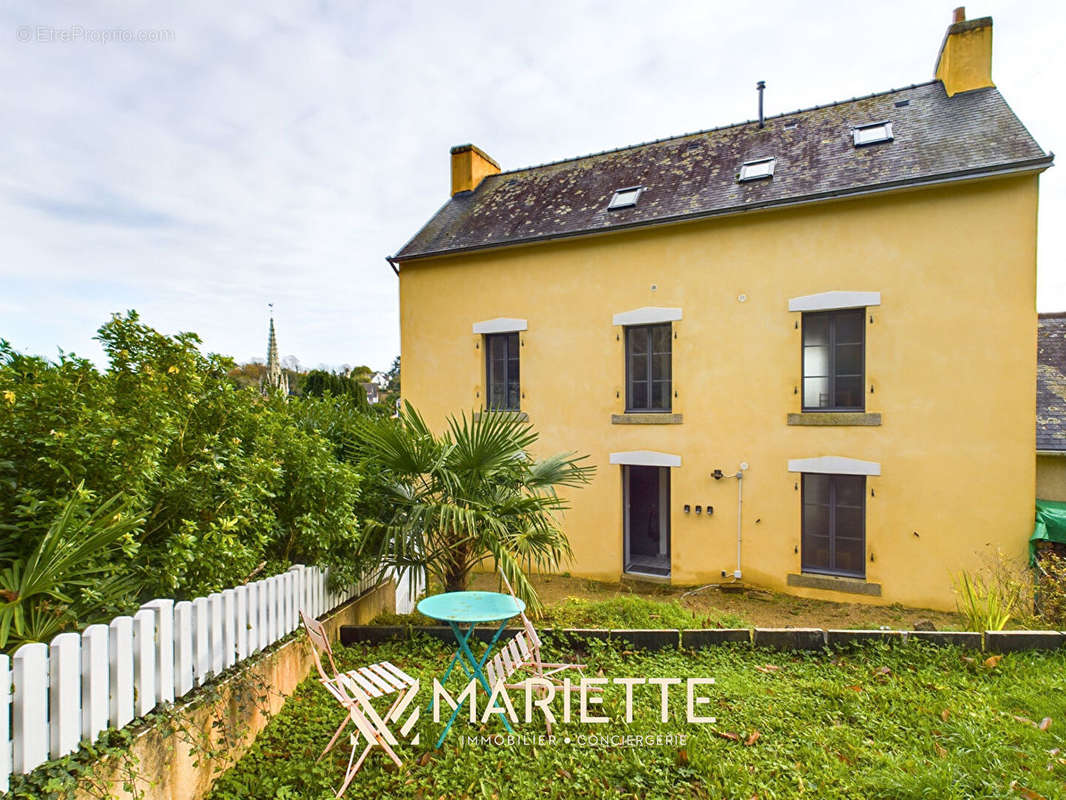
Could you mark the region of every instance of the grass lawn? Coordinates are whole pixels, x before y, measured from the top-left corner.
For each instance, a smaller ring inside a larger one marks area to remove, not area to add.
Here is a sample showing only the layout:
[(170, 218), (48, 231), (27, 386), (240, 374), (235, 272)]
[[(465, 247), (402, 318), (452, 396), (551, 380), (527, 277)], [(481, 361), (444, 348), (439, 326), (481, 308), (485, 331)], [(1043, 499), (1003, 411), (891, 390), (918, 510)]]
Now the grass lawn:
[[(460, 745), (463, 736), (503, 731), (498, 720), (480, 728), (461, 720), (439, 751), (431, 750), (441, 727), (424, 714), (420, 723), (421, 745), (400, 744), (406, 767), (398, 771), (376, 750), (345, 795), (352, 798), (689, 798), (1016, 798), (1066, 798), (1066, 652), (1009, 654), (986, 665), (983, 656), (915, 642), (897, 646), (873, 645), (845, 653), (791, 654), (734, 646), (695, 651), (632, 652), (617, 645), (592, 644), (586, 659), (589, 677), (715, 677), (716, 685), (700, 691), (713, 699), (697, 713), (716, 715), (716, 724), (686, 723), (684, 686), (672, 690), (669, 722), (660, 723), (658, 687), (635, 687), (633, 722), (623, 721), (624, 687), (611, 685), (604, 694), (603, 713), (613, 718), (609, 724), (557, 724), (552, 733), (572, 743)], [(317, 765), (315, 759), (342, 718), (341, 711), (314, 678), (302, 684), (240, 762), (217, 781), (211, 800), (262, 798), (330, 798), (341, 780), (349, 749), (341, 745)], [(426, 681), (442, 672), (454, 648), (420, 636), (413, 641), (338, 649), (343, 669), (387, 659)], [(579, 736), (687, 735), (686, 743), (646, 747), (581, 746)], [(545, 729), (537, 721), (517, 727), (519, 733), (536, 735)], [(521, 691), (511, 693), (518, 712), (523, 712)], [(560, 655), (559, 648), (550, 644), (546, 654)]]
[[(573, 596), (552, 600), (537, 619), (537, 628), (678, 629), (747, 627), (749, 622), (743, 617), (731, 612), (713, 612), (709, 614), (697, 614), (679, 603), (650, 598), (634, 594), (622, 594), (599, 599)], [(411, 614), (381, 613), (370, 624), (385, 625), (420, 625), (439, 626), (441, 622), (428, 618), (416, 611)]]
[[(532, 579), (543, 602), (550, 607), (560, 605), (570, 598), (589, 601), (597, 601), (636, 596), (678, 605), (703, 623), (695, 627), (731, 627), (738, 620), (743, 620), (740, 627), (815, 627), (848, 629), (890, 627), (910, 630), (918, 620), (929, 620), (940, 630), (965, 629), (965, 618), (955, 613), (909, 608), (897, 604), (877, 606), (867, 603), (814, 600), (750, 587), (738, 593), (712, 588), (685, 595), (694, 588), (641, 582), (607, 583), (559, 575), (535, 575)], [(491, 572), (473, 575), (471, 589), (495, 590), (499, 580)], [(679, 627), (660, 625), (652, 627)]]
[[(965, 630), (966, 622), (960, 614), (892, 605), (880, 606), (861, 603), (838, 603), (808, 599), (751, 588), (737, 593), (708, 589), (686, 596), (690, 588), (650, 584), (611, 584), (560, 575), (535, 575), (531, 578), (546, 609), (538, 623), (540, 627), (617, 628), (811, 627), (848, 629), (889, 627), (895, 629), (912, 629), (919, 620), (932, 622), (938, 630)], [(409, 615), (385, 614), (373, 621), (378, 624), (439, 625), (417, 614)], [(472, 576), (469, 589), (502, 592), (495, 574), (480, 573)]]

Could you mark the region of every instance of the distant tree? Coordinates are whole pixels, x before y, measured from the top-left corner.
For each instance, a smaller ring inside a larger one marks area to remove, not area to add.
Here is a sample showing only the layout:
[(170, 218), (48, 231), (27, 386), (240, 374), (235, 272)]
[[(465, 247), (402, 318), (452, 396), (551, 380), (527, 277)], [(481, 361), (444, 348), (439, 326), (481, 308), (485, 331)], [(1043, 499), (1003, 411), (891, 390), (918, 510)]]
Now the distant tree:
[(312, 370), (304, 376), (302, 384), (302, 394), (306, 397), (323, 397), (328, 395), (335, 397), (350, 397), (355, 400), (359, 408), (364, 409), (369, 406), (365, 390), (359, 382), (340, 374), (324, 370)]
[(389, 369), (385, 374), (386, 384), (385, 391), (398, 396), (401, 391), (401, 356), (396, 356)]
[(250, 387), (259, 387), (265, 374), (265, 366), (261, 360), (254, 359), (250, 362), (239, 365), (230, 370), (228, 375), (239, 388)]
[(368, 366), (362, 365), (360, 366), (351, 367), (347, 372), (348, 377), (355, 381), (362, 383), (372, 382), (374, 371)]
[(54, 622), (69, 629), (125, 612), (151, 597), (189, 598), (237, 585), (254, 574), (284, 570), (294, 562), (332, 567), (337, 576), (352, 578), (360, 569), (355, 552), (359, 522), (353, 511), (361, 488), (360, 475), (342, 456), (345, 433), (359, 417), (354, 398), (285, 398), (261, 395), (256, 386), (240, 389), (231, 373), (242, 371), (225, 357), (201, 352), (196, 334), (163, 335), (146, 325), (133, 312), (114, 316), (97, 334), (108, 363), (101, 372), (91, 361), (62, 353), (56, 362), (23, 355), (0, 339), (0, 640), (47, 638)]
[(294, 372), (290, 370), (283, 370), (288, 382), (290, 395), (298, 395), (302, 396), (303, 392), (303, 383), (307, 373), (298, 372)]

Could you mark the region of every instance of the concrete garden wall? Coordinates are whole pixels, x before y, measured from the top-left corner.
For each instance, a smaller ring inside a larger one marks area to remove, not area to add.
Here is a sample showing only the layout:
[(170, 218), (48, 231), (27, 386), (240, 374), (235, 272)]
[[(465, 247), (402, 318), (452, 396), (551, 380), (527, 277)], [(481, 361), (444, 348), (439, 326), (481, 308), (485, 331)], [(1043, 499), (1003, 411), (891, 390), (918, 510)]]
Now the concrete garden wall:
[[(98, 766), (95, 778), (83, 780), (76, 797), (80, 800), (110, 796), (125, 800), (199, 800), (209, 792), (215, 780), (245, 753), (260, 731), (314, 667), (306, 637), (301, 630), (259, 656), (197, 691), (188, 701), (167, 712), (157, 713), (136, 736), (127, 756), (112, 755)], [(362, 625), (383, 611), (394, 611), (395, 593), (393, 584), (387, 582), (321, 618), (333, 641), (337, 639), (341, 625)]]
[[(992, 652), (1011, 652), (1027, 650), (1051, 650), (1066, 647), (1066, 632), (1021, 630), (980, 632), (825, 629), (815, 628), (737, 628), (733, 629), (690, 629), (605, 630), (573, 629), (539, 630), (540, 635), (552, 634), (568, 640), (623, 641), (637, 648), (655, 650), (681, 646), (691, 649), (733, 643), (741, 643), (781, 650), (820, 650), (828, 646), (845, 647), (875, 641), (902, 643), (911, 640), (920, 640), (939, 645), (950, 645)], [(405, 638), (415, 632), (438, 638), (447, 643), (455, 643), (450, 628), (439, 626), (392, 626), (346, 625), (340, 629), (340, 639), (344, 644), (381, 642), (393, 638)], [(475, 631), (475, 636), (483, 640), (489, 639), (494, 631), (484, 628)], [(505, 639), (517, 633), (519, 629), (505, 629), (501, 636)]]

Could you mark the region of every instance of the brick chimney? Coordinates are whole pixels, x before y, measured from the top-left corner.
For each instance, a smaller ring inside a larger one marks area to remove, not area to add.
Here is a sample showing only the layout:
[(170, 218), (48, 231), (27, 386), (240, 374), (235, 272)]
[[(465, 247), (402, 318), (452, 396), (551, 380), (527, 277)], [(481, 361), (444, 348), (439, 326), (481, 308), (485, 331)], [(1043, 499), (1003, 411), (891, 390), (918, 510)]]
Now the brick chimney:
[(476, 188), (485, 177), (499, 173), (501, 169), (499, 164), (478, 147), (472, 144), (465, 144), (451, 148), (451, 193), (453, 197), (460, 192), (471, 191)]
[(958, 7), (953, 14), (953, 22), (948, 29), (939, 54), (934, 77), (942, 81), (948, 96), (981, 88), (994, 87), (991, 76), (992, 46), (992, 17), (984, 17), (966, 21), (964, 7)]

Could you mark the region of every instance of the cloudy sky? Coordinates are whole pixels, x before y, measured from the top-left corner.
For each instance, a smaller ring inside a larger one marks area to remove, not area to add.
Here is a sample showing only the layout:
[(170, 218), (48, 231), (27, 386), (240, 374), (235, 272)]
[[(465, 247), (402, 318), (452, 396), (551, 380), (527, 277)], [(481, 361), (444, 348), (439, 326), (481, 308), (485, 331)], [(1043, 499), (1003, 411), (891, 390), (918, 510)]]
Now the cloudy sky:
[[(0, 10), (0, 132), (0, 335), (22, 350), (53, 356), (57, 347), (98, 358), (93, 332), (112, 312), (133, 308), (161, 331), (198, 331), (209, 349), (244, 360), (265, 355), (267, 302), (275, 302), (280, 349), (309, 366), (365, 363), (383, 370), (399, 350), (396, 280), (383, 257), (396, 251), (449, 196), (448, 147), (474, 141), (509, 169), (748, 119), (755, 115), (755, 80), (767, 80), (767, 112), (772, 114), (929, 80), (953, 4), (914, 0), (889, 4), (846, 1), (558, 2), (202, 2), (34, 2), (6, 2)], [(1045, 150), (1066, 150), (1066, 109), (1061, 102), (1066, 68), (1066, 3), (980, 1), (967, 15), (995, 17), (994, 81)], [(1066, 182), (1057, 166), (1041, 178), (1039, 309), (1066, 310)]]

